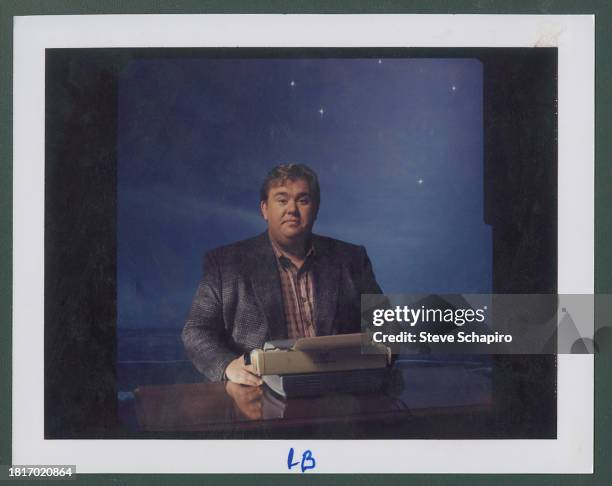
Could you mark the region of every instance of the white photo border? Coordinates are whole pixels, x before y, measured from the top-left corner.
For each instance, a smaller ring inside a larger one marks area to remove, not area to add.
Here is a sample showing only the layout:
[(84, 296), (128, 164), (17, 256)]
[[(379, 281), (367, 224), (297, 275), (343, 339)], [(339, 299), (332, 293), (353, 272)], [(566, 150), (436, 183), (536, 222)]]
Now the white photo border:
[(12, 454), (13, 464), (76, 464), (78, 473), (285, 473), (288, 448), (316, 450), (318, 473), (593, 473), (594, 355), (558, 355), (558, 411), (557, 440), (396, 440), (392, 441), (344, 440), (44, 440), (44, 153), (45, 48), (182, 47), (558, 47), (558, 294), (594, 294), (594, 16), (474, 15), (90, 15), (18, 17), (14, 18), (13, 151), (13, 360)]

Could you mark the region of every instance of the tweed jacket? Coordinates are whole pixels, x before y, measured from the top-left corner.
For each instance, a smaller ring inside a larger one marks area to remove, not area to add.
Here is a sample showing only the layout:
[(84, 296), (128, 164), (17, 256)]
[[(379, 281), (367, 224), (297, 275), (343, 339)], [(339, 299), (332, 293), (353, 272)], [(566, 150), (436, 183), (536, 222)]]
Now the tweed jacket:
[[(287, 325), (285, 320), (280, 279), (274, 253), (267, 232), (256, 237), (212, 250), (205, 255), (203, 276), (198, 286), (182, 335), (187, 355), (197, 369), (209, 379), (215, 381), (221, 380), (228, 364), (240, 354), (262, 346), (266, 340), (287, 339)], [(315, 290), (315, 323), (317, 335), (324, 335), (360, 332), (360, 295), (368, 293), (381, 293), (364, 247), (312, 234), (312, 244), (314, 248), (312, 267)]]

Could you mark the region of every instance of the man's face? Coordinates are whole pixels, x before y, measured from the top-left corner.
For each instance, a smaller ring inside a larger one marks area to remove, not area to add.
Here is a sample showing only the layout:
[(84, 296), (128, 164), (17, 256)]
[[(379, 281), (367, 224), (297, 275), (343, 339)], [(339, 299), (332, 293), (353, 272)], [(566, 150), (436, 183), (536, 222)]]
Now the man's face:
[(278, 243), (282, 245), (291, 245), (304, 240), (310, 233), (315, 222), (317, 209), (310, 192), (309, 186), (306, 180), (302, 179), (287, 180), (281, 185), (271, 187), (266, 201), (262, 201), (260, 206), (262, 214), (267, 223), (271, 237)]

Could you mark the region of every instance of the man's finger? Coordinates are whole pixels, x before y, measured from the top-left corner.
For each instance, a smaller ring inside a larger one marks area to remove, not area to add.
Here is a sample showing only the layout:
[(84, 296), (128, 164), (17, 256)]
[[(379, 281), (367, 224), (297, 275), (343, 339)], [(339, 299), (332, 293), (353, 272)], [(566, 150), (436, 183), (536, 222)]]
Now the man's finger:
[(243, 369), (257, 376), (255, 372), (255, 370), (252, 364), (250, 365), (243, 365)]
[(241, 379), (243, 380), (242, 383), (252, 386), (256, 386), (261, 385), (262, 381), (261, 379), (260, 379), (256, 376), (248, 372), (243, 370), (240, 375)]

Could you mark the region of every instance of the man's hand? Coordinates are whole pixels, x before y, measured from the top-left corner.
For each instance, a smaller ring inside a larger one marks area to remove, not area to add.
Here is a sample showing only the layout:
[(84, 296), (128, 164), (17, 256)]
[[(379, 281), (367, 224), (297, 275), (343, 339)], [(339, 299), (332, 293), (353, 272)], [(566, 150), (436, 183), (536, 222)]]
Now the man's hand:
[(252, 386), (260, 386), (263, 382), (260, 377), (254, 374), (252, 365), (245, 365), (244, 362), (243, 356), (239, 356), (239, 357), (230, 362), (225, 371), (225, 374), (228, 380), (232, 382)]

